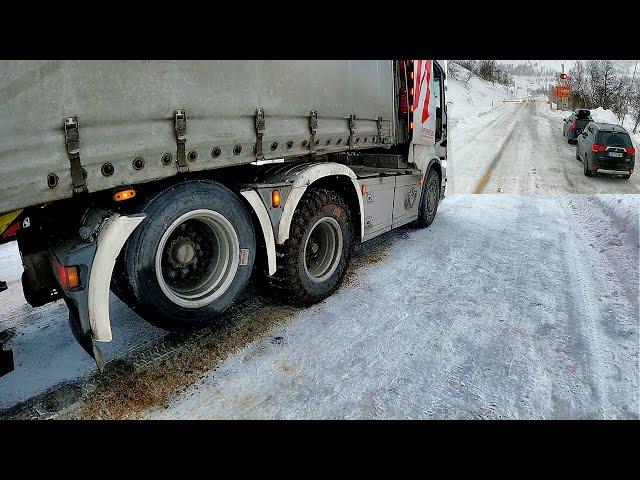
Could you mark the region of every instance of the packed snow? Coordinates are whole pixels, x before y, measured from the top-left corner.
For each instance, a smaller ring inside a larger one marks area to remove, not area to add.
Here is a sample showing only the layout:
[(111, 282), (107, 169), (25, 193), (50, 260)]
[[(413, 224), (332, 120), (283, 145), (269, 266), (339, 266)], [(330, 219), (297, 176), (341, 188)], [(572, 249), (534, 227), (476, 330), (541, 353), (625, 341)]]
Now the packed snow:
[[(431, 227), (423, 230), (405, 228), (387, 234), (388, 250), (386, 257), (359, 270), (355, 278), (322, 303), (297, 312), (284, 325), (247, 345), (182, 393), (176, 391), (164, 406), (141, 413), (149, 418), (639, 418), (638, 321), (638, 244), (628, 228), (640, 208), (639, 195), (448, 195)], [(65, 381), (86, 377), (93, 365), (70, 335), (61, 302), (33, 310), (23, 301), (12, 309), (14, 332), (7, 345), (15, 350), (19, 369), (0, 379), (0, 410)], [(106, 358), (120, 359), (161, 334), (119, 303), (113, 305), (114, 342)]]
[[(196, 384), (142, 417), (158, 419), (406, 419), (461, 418), (466, 419), (639, 418), (638, 318), (638, 246), (630, 244), (591, 196), (455, 195), (446, 199), (431, 229), (407, 231), (392, 244), (387, 259), (359, 273), (357, 286), (345, 286), (321, 304), (303, 311), (268, 336), (239, 351)], [(630, 196), (637, 210), (640, 196)]]

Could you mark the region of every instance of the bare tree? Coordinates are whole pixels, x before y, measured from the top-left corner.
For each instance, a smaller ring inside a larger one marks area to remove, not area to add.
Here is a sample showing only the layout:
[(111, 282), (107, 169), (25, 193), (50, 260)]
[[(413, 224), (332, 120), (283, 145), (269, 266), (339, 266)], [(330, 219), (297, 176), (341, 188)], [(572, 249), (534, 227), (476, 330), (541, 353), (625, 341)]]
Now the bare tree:
[(629, 99), (632, 94), (632, 89), (631, 78), (625, 76), (615, 77), (608, 82), (612, 87), (610, 109), (616, 114), (618, 121), (623, 122), (626, 114), (627, 114)]
[(592, 104), (590, 96), (586, 68), (583, 62), (580, 61), (576, 61), (573, 68), (570, 69), (569, 74), (569, 84), (571, 87), (571, 94), (570, 103), (572, 108), (591, 108)]
[(640, 81), (636, 80), (630, 88), (629, 99), (629, 106), (630, 112), (634, 121), (633, 133), (636, 134), (640, 125)]

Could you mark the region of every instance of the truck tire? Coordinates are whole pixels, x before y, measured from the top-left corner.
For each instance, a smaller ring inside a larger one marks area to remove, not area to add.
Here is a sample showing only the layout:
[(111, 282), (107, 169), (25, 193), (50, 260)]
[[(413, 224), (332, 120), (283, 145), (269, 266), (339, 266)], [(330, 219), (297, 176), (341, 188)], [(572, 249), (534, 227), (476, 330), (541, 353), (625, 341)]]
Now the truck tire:
[(294, 304), (304, 306), (317, 303), (333, 293), (343, 281), (351, 256), (353, 230), (349, 208), (343, 198), (333, 191), (317, 188), (310, 188), (301, 200), (293, 216), (289, 238), (283, 245), (277, 246), (278, 266), (274, 276), (268, 276), (267, 280), (279, 296)]
[(230, 306), (246, 286), (251, 275), (255, 257), (256, 241), (251, 219), (240, 199), (230, 190), (216, 182), (199, 180), (179, 183), (147, 199), (139, 210), (148, 216), (133, 233), (125, 245), (118, 265), (127, 281), (124, 286), (121, 278), (117, 280), (116, 294), (155, 326), (169, 330), (178, 330), (212, 323), (216, 317)]
[(431, 168), (427, 175), (420, 201), (418, 213), (418, 218), (415, 223), (418, 227), (422, 228), (429, 227), (435, 218), (440, 198), (440, 178), (436, 170)]

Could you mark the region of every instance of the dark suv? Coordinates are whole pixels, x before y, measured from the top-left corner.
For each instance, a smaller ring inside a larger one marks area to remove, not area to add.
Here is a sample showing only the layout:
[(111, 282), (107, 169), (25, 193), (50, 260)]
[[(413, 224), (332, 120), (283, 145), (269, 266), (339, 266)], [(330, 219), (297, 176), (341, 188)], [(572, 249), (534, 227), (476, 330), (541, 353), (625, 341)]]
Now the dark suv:
[(635, 151), (630, 136), (622, 126), (610, 124), (590, 122), (578, 138), (576, 152), (576, 158), (584, 162), (584, 175), (589, 176), (596, 172), (608, 173), (622, 175), (622, 178), (629, 179), (634, 170), (635, 158)]
[(572, 112), (570, 116), (564, 120), (563, 129), (563, 136), (566, 137), (569, 144), (576, 143), (578, 137), (589, 122), (593, 121), (590, 111), (585, 109), (579, 109), (573, 112)]

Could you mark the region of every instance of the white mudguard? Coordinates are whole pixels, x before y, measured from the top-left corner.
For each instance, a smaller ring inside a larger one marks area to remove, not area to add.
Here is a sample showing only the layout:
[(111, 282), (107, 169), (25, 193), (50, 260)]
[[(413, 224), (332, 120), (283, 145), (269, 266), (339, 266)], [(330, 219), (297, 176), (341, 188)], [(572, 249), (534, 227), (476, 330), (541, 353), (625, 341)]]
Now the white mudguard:
[(97, 246), (91, 270), (88, 292), (88, 306), (89, 318), (93, 340), (101, 342), (111, 342), (112, 336), (109, 313), (109, 295), (111, 279), (115, 262), (124, 244), (134, 230), (144, 219), (145, 215), (124, 216), (114, 213), (109, 219), (109, 223), (100, 233), (97, 240)]

